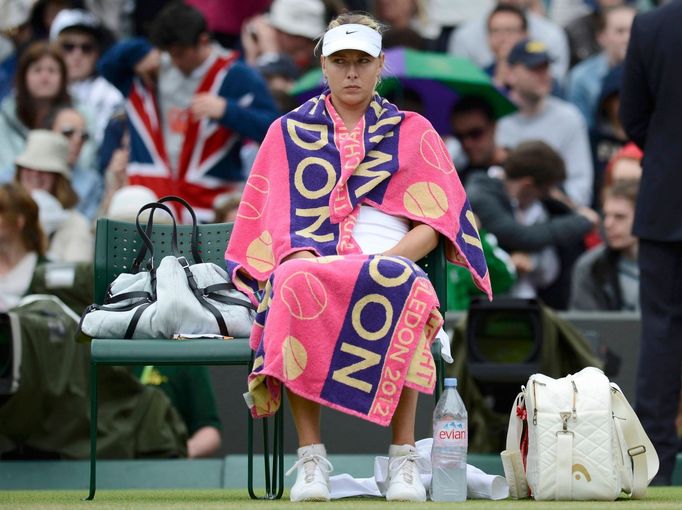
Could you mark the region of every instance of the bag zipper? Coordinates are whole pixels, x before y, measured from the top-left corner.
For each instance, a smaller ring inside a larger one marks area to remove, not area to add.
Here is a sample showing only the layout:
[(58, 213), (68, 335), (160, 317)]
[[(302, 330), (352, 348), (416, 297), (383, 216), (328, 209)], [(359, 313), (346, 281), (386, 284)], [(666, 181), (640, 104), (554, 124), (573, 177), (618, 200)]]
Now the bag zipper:
[(541, 383), (533, 379), (532, 384), (533, 382), (533, 389), (532, 387), (533, 395), (533, 417), (532, 422), (535, 427), (537, 424), (537, 416), (538, 410), (537, 412), (538, 406), (536, 392), (536, 384), (543, 385), (541, 386), (546, 386), (546, 384), (545, 383)]

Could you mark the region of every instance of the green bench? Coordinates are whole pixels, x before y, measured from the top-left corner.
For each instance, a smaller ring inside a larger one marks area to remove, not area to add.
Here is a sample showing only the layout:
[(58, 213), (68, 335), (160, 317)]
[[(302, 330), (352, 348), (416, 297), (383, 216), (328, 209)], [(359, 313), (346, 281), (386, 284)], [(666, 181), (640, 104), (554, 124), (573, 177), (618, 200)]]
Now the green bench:
[[(179, 341), (163, 339), (133, 340), (96, 338), (91, 341), (91, 370), (90, 482), (88, 500), (94, 499), (96, 488), (98, 391), (97, 386), (99, 365), (180, 365), (184, 364), (207, 365), (243, 365), (250, 372), (253, 360), (247, 337), (224, 341), (198, 339)], [(95, 261), (95, 302), (102, 305), (108, 285), (121, 273), (130, 271), (131, 265), (142, 245), (134, 223), (115, 221), (104, 218), (97, 221)], [(259, 497), (254, 490), (254, 424), (250, 413), (246, 409), (248, 433), (248, 491), (251, 498), (280, 499), (284, 488), (283, 405), (273, 417), (262, 420), (265, 493)], [(232, 229), (232, 223), (198, 225), (198, 244), (203, 260), (224, 266), (224, 251)], [(441, 240), (439, 247), (419, 263), (429, 276), (442, 304), (446, 304), (446, 276), (444, 250)], [(155, 224), (151, 238), (154, 245), (157, 262), (170, 253), (171, 225)], [(178, 246), (182, 254), (190, 258), (192, 226), (181, 224), (178, 228)], [(437, 370), (436, 399), (440, 396), (443, 382), (444, 366), (438, 348), (433, 348)]]
[[(184, 364), (207, 365), (243, 365), (249, 372), (252, 364), (252, 353), (247, 338), (237, 338), (226, 341), (206, 340), (200, 339), (179, 341), (159, 339), (140, 340), (106, 339), (93, 339), (91, 345), (91, 374), (90, 483), (88, 499), (93, 499), (96, 491), (96, 467), (98, 396), (97, 385), (98, 365), (180, 365)], [(130, 271), (130, 267), (142, 244), (134, 223), (100, 219), (97, 224), (95, 259), (95, 303), (102, 304), (107, 287), (120, 273)], [(271, 499), (280, 498), (283, 492), (283, 426), (282, 409), (270, 420), (263, 420), (263, 453), (265, 477), (265, 494), (259, 497)], [(206, 262), (213, 262), (224, 268), (224, 251), (232, 229), (232, 224), (198, 225), (198, 242), (201, 255)], [(172, 225), (155, 224), (153, 228), (152, 238), (157, 262), (170, 253), (170, 241)], [(253, 487), (254, 454), (253, 421), (245, 406), (248, 430), (248, 491), (251, 498), (258, 498)], [(190, 258), (191, 226), (181, 224), (178, 228), (178, 246), (182, 254)], [(269, 430), (269, 421), (274, 421), (273, 432)], [(272, 452), (269, 446), (272, 435)]]

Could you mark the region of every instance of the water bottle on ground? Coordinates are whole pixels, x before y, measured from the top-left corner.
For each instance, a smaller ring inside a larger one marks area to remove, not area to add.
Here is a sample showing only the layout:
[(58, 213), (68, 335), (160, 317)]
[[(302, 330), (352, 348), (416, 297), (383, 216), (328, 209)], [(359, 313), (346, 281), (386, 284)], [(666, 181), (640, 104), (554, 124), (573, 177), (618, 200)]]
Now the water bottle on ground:
[(431, 455), (432, 473), (431, 500), (436, 501), (465, 501), (467, 494), (467, 482), (466, 477), (468, 437), (468, 418), (465, 406), (457, 390), (457, 378), (445, 378), (445, 389), (440, 398), (433, 414), (433, 443)]

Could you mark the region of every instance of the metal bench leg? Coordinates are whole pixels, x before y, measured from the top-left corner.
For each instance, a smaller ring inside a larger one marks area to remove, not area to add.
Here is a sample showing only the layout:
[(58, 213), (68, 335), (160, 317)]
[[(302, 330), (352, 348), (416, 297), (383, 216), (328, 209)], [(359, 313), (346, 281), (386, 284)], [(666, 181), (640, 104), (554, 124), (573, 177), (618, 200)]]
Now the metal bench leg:
[(259, 499), (255, 493), (253, 487), (253, 423), (254, 421), (250, 413), (250, 410), (248, 410), (247, 440), (248, 444), (247, 466), (248, 472), (247, 471), (248, 481), (248, 492), (251, 499)]
[(97, 364), (91, 361), (90, 368), (90, 399), (91, 403), (90, 430), (90, 477), (89, 496), (84, 500), (93, 500), (96, 492), (96, 467), (97, 445), (97, 426), (98, 404), (98, 369)]
[(283, 426), (284, 419), (283, 412), (283, 401), (274, 418), (274, 430), (273, 453), (273, 478), (272, 489), (273, 499), (281, 499), (284, 489), (284, 449)]
[(444, 387), (445, 369), (445, 362), (440, 355), (435, 359), (436, 369), (436, 385), (434, 393), (436, 404), (440, 398)]
[(270, 449), (270, 435), (269, 418), (261, 419), (263, 431), (263, 451), (265, 494), (261, 496), (256, 495), (253, 485), (253, 478), (254, 468), (253, 464), (254, 450), (253, 431), (254, 421), (249, 413), (248, 418), (248, 492), (251, 499), (281, 499), (284, 489), (284, 466), (283, 431), (283, 408), (281, 405), (274, 416), (272, 449), (272, 455)]
[(263, 432), (263, 460), (264, 470), (265, 492), (264, 499), (271, 499), (272, 492), (271, 491), (271, 477), (270, 454), (269, 427), (270, 418), (266, 418), (261, 420)]

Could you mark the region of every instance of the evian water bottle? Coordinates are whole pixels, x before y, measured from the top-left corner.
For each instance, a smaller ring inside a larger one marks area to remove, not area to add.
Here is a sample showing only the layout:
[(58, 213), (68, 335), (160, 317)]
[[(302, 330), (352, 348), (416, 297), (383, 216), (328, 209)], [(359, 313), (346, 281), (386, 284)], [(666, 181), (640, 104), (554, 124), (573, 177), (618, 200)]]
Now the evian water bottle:
[(433, 443), (431, 455), (432, 473), (431, 500), (436, 501), (465, 501), (467, 494), (467, 482), (466, 478), (468, 437), (468, 420), (466, 408), (457, 390), (457, 378), (445, 378), (445, 388), (434, 411), (433, 420)]

